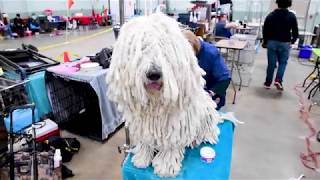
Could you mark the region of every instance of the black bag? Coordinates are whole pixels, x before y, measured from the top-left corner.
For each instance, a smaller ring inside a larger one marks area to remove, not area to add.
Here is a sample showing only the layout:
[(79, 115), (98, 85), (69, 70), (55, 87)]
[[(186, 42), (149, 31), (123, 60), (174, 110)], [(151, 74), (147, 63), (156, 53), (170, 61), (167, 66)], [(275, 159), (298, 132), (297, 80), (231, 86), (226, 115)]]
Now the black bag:
[(110, 48), (103, 48), (100, 52), (95, 55), (97, 56), (91, 57), (91, 61), (93, 62), (97, 62), (98, 63), (104, 68), (109, 68), (111, 60), (112, 52), (113, 50)]
[[(62, 162), (70, 162), (74, 154), (78, 152), (80, 148), (80, 142), (75, 138), (63, 138), (56, 136), (52, 136), (54, 137), (50, 137), (48, 140), (44, 141), (44, 144), (42, 144), (42, 148), (46, 149), (50, 149), (50, 147), (53, 147), (55, 149), (59, 149), (61, 150)], [(48, 147), (45, 147), (46, 146)]]

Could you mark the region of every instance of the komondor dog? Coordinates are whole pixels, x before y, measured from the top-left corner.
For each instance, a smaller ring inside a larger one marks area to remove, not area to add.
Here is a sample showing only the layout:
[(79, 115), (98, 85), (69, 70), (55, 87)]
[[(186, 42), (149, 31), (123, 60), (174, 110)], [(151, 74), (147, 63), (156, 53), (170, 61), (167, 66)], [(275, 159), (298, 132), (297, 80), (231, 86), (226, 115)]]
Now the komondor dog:
[(111, 65), (107, 76), (108, 90), (108, 95), (110, 99), (117, 103), (119, 111), (123, 113), (123, 117), (130, 132), (130, 138), (134, 147), (132, 161), (135, 166), (139, 168), (145, 168), (152, 164), (155, 173), (161, 177), (174, 177), (179, 174), (186, 147), (191, 147), (206, 142), (213, 144), (217, 143), (218, 139), (219, 131), (217, 124), (223, 120), (215, 109), (216, 105), (204, 89), (205, 81), (202, 77), (205, 73), (199, 66), (191, 46), (183, 35), (176, 21), (162, 14), (154, 14), (149, 16), (135, 18), (124, 25), (121, 29), (119, 37), (114, 47)]

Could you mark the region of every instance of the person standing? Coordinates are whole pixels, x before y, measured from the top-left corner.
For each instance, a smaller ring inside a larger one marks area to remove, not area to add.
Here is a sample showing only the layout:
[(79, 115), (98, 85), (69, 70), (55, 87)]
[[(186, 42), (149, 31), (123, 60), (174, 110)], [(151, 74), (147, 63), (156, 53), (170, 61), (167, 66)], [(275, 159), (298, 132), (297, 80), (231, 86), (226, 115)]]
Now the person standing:
[(298, 37), (298, 26), (297, 19), (294, 13), (290, 12), (288, 9), (292, 4), (292, 0), (276, 0), (278, 7), (266, 17), (264, 24), (263, 31), (263, 47), (267, 48), (268, 66), (267, 65), (266, 79), (264, 85), (265, 89), (269, 89), (273, 81), (274, 71), (278, 62), (278, 67), (276, 76), (274, 84), (278, 90), (283, 91), (283, 79), (285, 72), (289, 56), (291, 45), (295, 43)]
[(222, 12), (221, 16), (218, 17), (218, 21), (215, 26), (215, 36), (223, 37), (228, 38), (230, 38), (232, 36), (231, 29), (235, 29), (238, 28), (238, 24), (234, 22), (228, 22), (228, 20), (227, 15)]

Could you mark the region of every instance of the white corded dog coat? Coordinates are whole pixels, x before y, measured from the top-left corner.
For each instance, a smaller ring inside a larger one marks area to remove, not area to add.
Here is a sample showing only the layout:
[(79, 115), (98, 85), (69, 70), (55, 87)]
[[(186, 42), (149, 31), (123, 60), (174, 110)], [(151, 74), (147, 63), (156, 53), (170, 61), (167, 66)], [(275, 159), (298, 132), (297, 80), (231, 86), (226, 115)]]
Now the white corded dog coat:
[(119, 111), (122, 113), (130, 132), (130, 138), (135, 148), (133, 150), (134, 155), (132, 159), (135, 166), (143, 169), (152, 163), (155, 173), (162, 177), (173, 177), (178, 175), (184, 155), (185, 147), (190, 146), (197, 145), (203, 142), (213, 143), (217, 143), (219, 132), (217, 124), (223, 120), (215, 109), (216, 105), (204, 89), (205, 80), (202, 77), (204, 72), (199, 66), (191, 46), (183, 35), (176, 21), (162, 14), (154, 14), (150, 16), (140, 17), (131, 20), (122, 27), (120, 33), (119, 37), (114, 47), (110, 68), (107, 75), (108, 91), (108, 95), (110, 99), (117, 103)]

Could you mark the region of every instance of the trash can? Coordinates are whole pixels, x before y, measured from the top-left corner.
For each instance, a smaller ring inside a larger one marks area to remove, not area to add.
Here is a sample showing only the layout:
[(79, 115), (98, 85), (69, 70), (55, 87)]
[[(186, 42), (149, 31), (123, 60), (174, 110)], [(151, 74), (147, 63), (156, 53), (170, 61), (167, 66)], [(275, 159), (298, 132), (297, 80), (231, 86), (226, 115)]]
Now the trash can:
[(308, 45), (301, 45), (300, 48), (299, 54), (299, 58), (304, 59), (310, 59), (312, 55), (312, 46)]
[(116, 24), (118, 25), (114, 25), (113, 28), (115, 39), (117, 39), (120, 31), (120, 25)]

